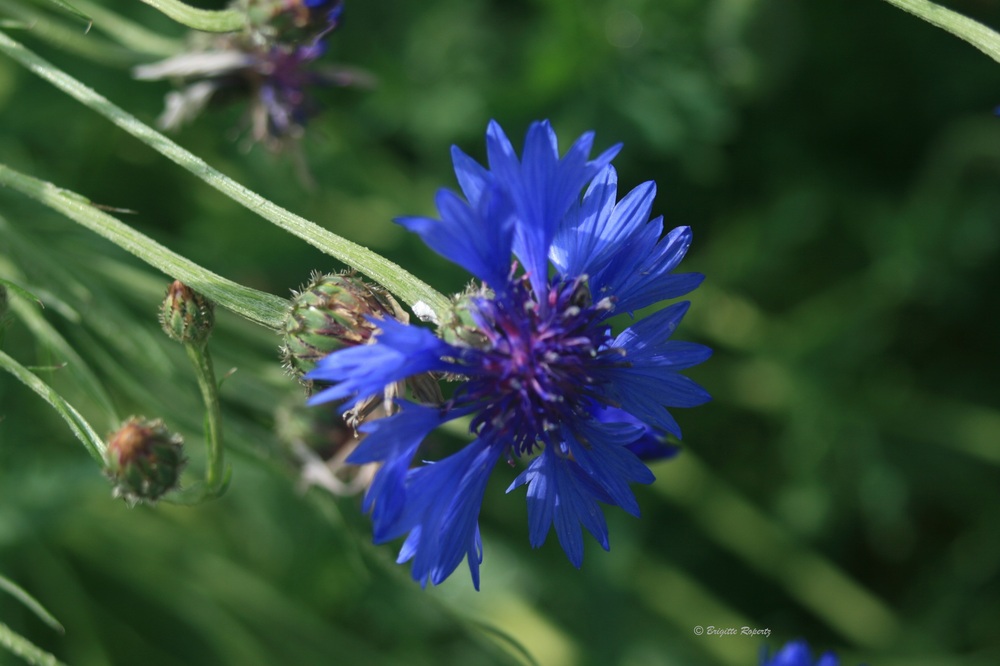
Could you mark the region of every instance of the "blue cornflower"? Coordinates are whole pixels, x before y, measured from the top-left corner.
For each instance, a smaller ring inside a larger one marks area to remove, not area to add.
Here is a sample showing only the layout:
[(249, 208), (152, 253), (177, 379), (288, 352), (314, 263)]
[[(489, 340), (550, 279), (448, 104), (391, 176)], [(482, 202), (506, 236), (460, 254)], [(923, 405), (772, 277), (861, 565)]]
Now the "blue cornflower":
[[(530, 460), (508, 489), (527, 486), (530, 543), (540, 547), (552, 526), (571, 562), (579, 568), (583, 557), (582, 525), (607, 550), (609, 533), (599, 503), (616, 505), (636, 516), (640, 511), (629, 484), (655, 480), (644, 460), (677, 452), (663, 441), (667, 433), (680, 437), (681, 429), (665, 407), (693, 407), (710, 399), (702, 388), (678, 372), (706, 360), (712, 352), (702, 345), (668, 340), (689, 307), (687, 302), (671, 304), (614, 335), (609, 319), (617, 313), (630, 313), (686, 293), (701, 284), (702, 274), (673, 274), (691, 242), (691, 229), (682, 226), (663, 235), (662, 217), (649, 221), (656, 185), (647, 182), (617, 201), (617, 172), (609, 165), (620, 145), (590, 160), (593, 133), (586, 133), (560, 159), (555, 133), (546, 121), (531, 125), (520, 160), (499, 125), (492, 122), (487, 133), (488, 170), (454, 147), (454, 166), (464, 196), (442, 189), (436, 200), (441, 219), (411, 217), (397, 220), (439, 254), (470, 271), (484, 286), (457, 301), (455, 322), (442, 322), (441, 338), (426, 329), (381, 319), (375, 343), (338, 351), (323, 359), (306, 378), (333, 384), (310, 399), (311, 404), (348, 399), (363, 400), (406, 378), (428, 372), (462, 380), (445, 404), (420, 404), (400, 399), (395, 414), (362, 425), (366, 437), (348, 462), (383, 464), (362, 504), (372, 515), (376, 543), (406, 536), (398, 562), (413, 560), (412, 577), (423, 584), (442, 582), (466, 557), (477, 589), (482, 552), (478, 518), (486, 482), (497, 461)], [(474, 442), (438, 462), (413, 465), (425, 436), (446, 421), (469, 416)]]
[(773, 657), (769, 657), (769, 651), (766, 646), (762, 649), (760, 666), (839, 666), (839, 660), (833, 652), (827, 652), (820, 656), (817, 661), (813, 662), (810, 649), (808, 643), (804, 640), (799, 639), (788, 643)]

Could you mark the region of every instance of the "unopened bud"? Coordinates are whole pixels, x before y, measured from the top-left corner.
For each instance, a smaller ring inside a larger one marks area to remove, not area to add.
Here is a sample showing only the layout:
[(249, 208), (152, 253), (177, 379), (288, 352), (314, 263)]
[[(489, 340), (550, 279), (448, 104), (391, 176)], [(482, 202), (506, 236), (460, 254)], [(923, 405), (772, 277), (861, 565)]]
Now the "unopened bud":
[(451, 344), (476, 348), (486, 348), (489, 344), (488, 340), (479, 328), (474, 312), (476, 299), (489, 298), (493, 295), (483, 287), (477, 287), (470, 285), (465, 292), (453, 297), (450, 310), (444, 322), (439, 328), (439, 335), (447, 342)]
[(168, 431), (160, 420), (151, 421), (138, 417), (132, 417), (125, 422), (121, 428), (110, 437), (106, 453), (106, 473), (115, 485), (114, 494), (133, 504), (142, 501), (154, 501), (176, 487), (185, 461), (182, 451), (182, 441), (179, 436)]
[(367, 342), (377, 327), (367, 317), (405, 317), (397, 304), (389, 294), (351, 275), (321, 275), (313, 274), (311, 283), (295, 295), (284, 324), (284, 346), (282, 350), (285, 366), (293, 374), (300, 377), (315, 368), (318, 361), (334, 351)]
[(179, 281), (175, 281), (169, 287), (160, 309), (160, 323), (167, 335), (176, 341), (184, 343), (202, 344), (207, 341), (214, 325), (214, 304)]

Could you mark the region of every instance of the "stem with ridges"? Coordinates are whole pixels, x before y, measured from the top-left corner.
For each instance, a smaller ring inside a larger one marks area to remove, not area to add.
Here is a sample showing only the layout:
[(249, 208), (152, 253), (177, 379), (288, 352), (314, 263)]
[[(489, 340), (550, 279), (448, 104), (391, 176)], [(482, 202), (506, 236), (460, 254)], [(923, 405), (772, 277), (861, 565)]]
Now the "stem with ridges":
[(1000, 34), (988, 27), (963, 15), (928, 0), (885, 0), (885, 1), (934, 25), (971, 44), (996, 61), (1000, 63)]
[(171, 251), (155, 241), (95, 207), (85, 197), (16, 171), (0, 163), (0, 185), (6, 185), (50, 207), (118, 245), (141, 259), (228, 309), (257, 323), (275, 330), (280, 330), (286, 312), (290, 304), (286, 299), (252, 289), (226, 279)]
[(218, 497), (223, 489), (224, 467), (224, 451), (220, 405), (218, 395), (218, 387), (215, 377), (212, 361), (206, 343), (185, 343), (184, 347), (195, 369), (196, 378), (205, 404), (206, 414), (205, 434), (207, 455), (205, 481), (205, 497)]
[(0, 50), (33, 72), (100, 114), (221, 192), (262, 217), (376, 281), (412, 307), (418, 303), (423, 303), (435, 312), (439, 321), (447, 321), (450, 304), (447, 298), (396, 264), (365, 248), (338, 236), (256, 194), (210, 166), (199, 158), (113, 104), (103, 97), (0, 32)]
[(192, 7), (178, 0), (141, 0), (146, 4), (158, 10), (179, 23), (193, 29), (208, 32), (234, 32), (243, 29), (247, 24), (247, 16), (238, 10), (205, 10)]

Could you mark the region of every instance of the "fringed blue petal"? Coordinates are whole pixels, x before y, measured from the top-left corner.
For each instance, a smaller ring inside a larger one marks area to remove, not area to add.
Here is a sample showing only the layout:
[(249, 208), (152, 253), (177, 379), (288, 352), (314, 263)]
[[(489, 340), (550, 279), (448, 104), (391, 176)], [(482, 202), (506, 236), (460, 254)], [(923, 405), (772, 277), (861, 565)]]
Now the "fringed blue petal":
[(444, 342), (425, 329), (400, 323), (393, 318), (373, 319), (379, 328), (374, 344), (360, 345), (337, 351), (320, 360), (315, 370), (305, 375), (306, 379), (335, 384), (311, 397), (307, 404), (314, 405), (355, 396), (360, 400), (381, 393), (386, 386), (414, 375), (431, 371), (459, 371), (461, 367), (452, 362), (441, 360), (445, 357), (454, 358), (461, 356), (461, 351)]
[(593, 133), (587, 133), (578, 139), (563, 158), (559, 158), (556, 136), (548, 121), (533, 123), (529, 128), (525, 142), (524, 157), (519, 161), (510, 142), (497, 123), (491, 122), (487, 135), (487, 151), (492, 174), (511, 202), (516, 215), (513, 251), (523, 264), (536, 293), (545, 293), (548, 276), (548, 254), (557, 228), (578, 199), (581, 191), (617, 153), (617, 147), (605, 152), (595, 160), (588, 160), (593, 143)]
[(371, 513), (374, 529), (374, 539), (377, 544), (386, 540), (386, 534), (391, 533), (403, 512), (406, 502), (405, 478), (421, 443), (430, 432), (446, 420), (439, 408), (423, 406), (399, 400), (401, 411), (393, 415), (365, 423), (359, 430), (366, 435), (358, 447), (347, 459), (348, 464), (362, 464), (376, 462), (384, 463), (375, 476), (365, 495), (363, 510)]
[(685, 256), (691, 242), (691, 231), (689, 227), (679, 227), (672, 230), (661, 240), (662, 218), (657, 218), (651, 222), (631, 232), (628, 237), (620, 242), (614, 258), (594, 273), (591, 283), (596, 297), (610, 296), (615, 297), (616, 312), (633, 312), (656, 302), (681, 296), (696, 288), (703, 280), (705, 276), (696, 273), (676, 274), (671, 273)]
[(529, 536), (532, 547), (540, 547), (544, 542), (550, 527), (554, 527), (560, 544), (573, 565), (579, 568), (583, 560), (583, 545), (581, 525), (608, 551), (609, 547), (607, 526), (599, 502), (611, 500), (608, 494), (590, 478), (584, 470), (573, 460), (563, 457), (550, 448), (546, 448), (512, 483), (507, 492), (527, 483), (527, 501), (530, 530)]
[(508, 201), (495, 187), (486, 184), (486, 190), (475, 201), (475, 206), (470, 205), (449, 190), (442, 190), (438, 193), (436, 201), (441, 220), (419, 217), (399, 218), (395, 221), (420, 236), (427, 246), (450, 261), (461, 266), (489, 285), (502, 288), (509, 272), (512, 248), (514, 220)]
[(478, 527), (478, 517), (486, 484), (490, 474), (503, 450), (503, 445), (491, 444), (478, 440), (456, 453), (440, 461), (411, 470), (406, 479), (407, 502), (403, 514), (386, 538), (393, 538), (409, 532), (398, 559), (399, 563), (412, 560), (412, 577), (424, 586), (429, 582), (436, 586), (451, 574), (463, 558), (467, 558), (474, 583), (478, 590), (478, 572), (482, 557), (482, 545)]

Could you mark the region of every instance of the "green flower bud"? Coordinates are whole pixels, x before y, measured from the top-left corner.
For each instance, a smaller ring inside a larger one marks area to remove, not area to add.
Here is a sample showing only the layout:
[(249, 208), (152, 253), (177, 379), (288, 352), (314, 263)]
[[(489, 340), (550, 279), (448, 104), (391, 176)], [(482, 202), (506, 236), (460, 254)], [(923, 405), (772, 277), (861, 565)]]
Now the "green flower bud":
[(106, 473), (115, 485), (114, 496), (123, 498), (132, 505), (142, 501), (154, 501), (176, 487), (185, 461), (182, 451), (182, 441), (180, 437), (168, 431), (160, 420), (150, 421), (136, 416), (126, 421), (120, 429), (110, 436), (106, 453)]
[(293, 296), (292, 306), (284, 322), (284, 345), (282, 349), (284, 363), (289, 372), (299, 377), (314, 369), (318, 361), (333, 351), (367, 342), (377, 327), (365, 317), (392, 317), (406, 321), (406, 316), (388, 293), (349, 274), (322, 275), (315, 273), (310, 284)]
[(467, 347), (482, 348), (488, 347), (488, 341), (480, 330), (471, 311), (473, 298), (490, 298), (494, 295), (484, 287), (476, 287), (471, 284), (466, 291), (453, 297), (449, 314), (446, 320), (439, 328), (439, 336), (450, 344)]
[(208, 339), (214, 324), (214, 304), (179, 281), (175, 281), (169, 287), (165, 298), (161, 306), (159, 318), (162, 327), (169, 337), (182, 343), (204, 344)]

